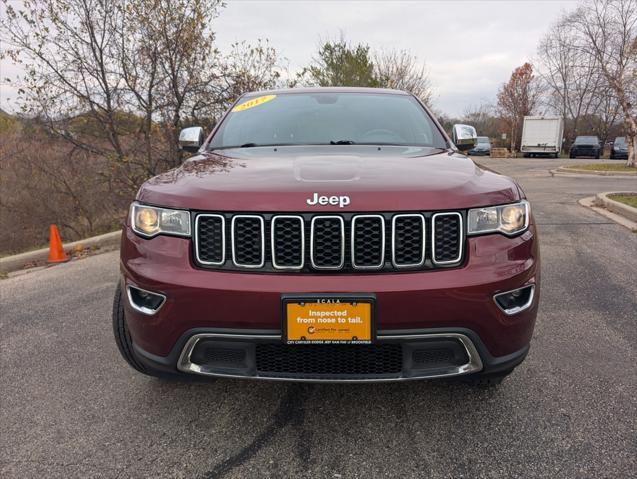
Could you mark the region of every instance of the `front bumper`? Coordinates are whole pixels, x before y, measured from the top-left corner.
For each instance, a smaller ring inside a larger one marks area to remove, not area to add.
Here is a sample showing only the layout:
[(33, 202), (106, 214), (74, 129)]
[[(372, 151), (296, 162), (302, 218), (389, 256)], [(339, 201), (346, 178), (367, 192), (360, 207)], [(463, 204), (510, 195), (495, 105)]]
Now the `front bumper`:
[[(188, 331), (178, 340), (170, 354), (164, 357), (151, 354), (135, 345), (136, 356), (145, 367), (161, 374), (171, 375), (177, 371), (213, 377), (240, 378), (318, 382), (378, 382), (450, 377), (475, 373), (490, 374), (512, 369), (524, 360), (529, 350), (528, 345), (513, 353), (502, 357), (493, 357), (476, 334), (470, 330), (459, 328), (454, 330), (388, 331), (379, 331), (376, 343), (371, 346), (335, 346), (328, 350), (323, 346), (284, 346), (280, 335), (273, 332), (202, 329)], [(284, 351), (289, 348), (297, 348), (296, 351)], [(377, 349), (373, 354), (369, 349)], [(355, 348), (357, 354), (351, 354)], [(303, 360), (297, 360), (304, 354)]]
[[(127, 228), (122, 236), (122, 288), (131, 285), (166, 295), (166, 301), (155, 315), (146, 315), (134, 309), (125, 301), (125, 315), (137, 355), (153, 369), (171, 373), (184, 372), (237, 377), (273, 377), (259, 373), (253, 352), (258, 344), (281, 344), (281, 295), (287, 293), (375, 293), (377, 344), (401, 344), (401, 368), (387, 377), (359, 375), (355, 377), (313, 377), (305, 379), (318, 380), (391, 380), (446, 376), (479, 372), (489, 372), (512, 367), (522, 361), (528, 349), (533, 330), (539, 297), (539, 286), (529, 309), (509, 317), (498, 308), (493, 299), (494, 294), (532, 283), (539, 284), (539, 251), (535, 228), (532, 224), (527, 232), (517, 237), (509, 238), (497, 234), (467, 238), (465, 264), (458, 268), (428, 271), (373, 274), (305, 274), (225, 272), (199, 269), (192, 262), (191, 241), (183, 238), (159, 236), (149, 240), (140, 238)], [(187, 364), (188, 344), (199, 333), (229, 343), (230, 349), (243, 349), (243, 363), (231, 370), (221, 371), (209, 365), (199, 370)], [(425, 368), (414, 367), (407, 351), (414, 351), (414, 345), (434, 339), (432, 335), (440, 335), (460, 342), (467, 352), (467, 361), (463, 363), (457, 358), (452, 363)], [(299, 373), (289, 379), (304, 379)], [(280, 374), (277, 379), (287, 379)]]

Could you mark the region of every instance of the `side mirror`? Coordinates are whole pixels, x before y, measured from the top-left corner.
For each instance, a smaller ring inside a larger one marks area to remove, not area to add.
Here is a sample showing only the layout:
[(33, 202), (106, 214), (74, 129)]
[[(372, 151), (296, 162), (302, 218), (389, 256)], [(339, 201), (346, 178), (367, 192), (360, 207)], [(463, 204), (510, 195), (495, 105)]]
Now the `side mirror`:
[(179, 145), (182, 150), (195, 153), (199, 150), (202, 145), (204, 141), (204, 133), (203, 128), (197, 126), (186, 128), (181, 130), (179, 137)]
[(477, 139), (477, 134), (476, 130), (473, 126), (461, 124), (454, 124), (452, 130), (452, 141), (460, 151), (464, 151), (472, 149), (476, 145)]

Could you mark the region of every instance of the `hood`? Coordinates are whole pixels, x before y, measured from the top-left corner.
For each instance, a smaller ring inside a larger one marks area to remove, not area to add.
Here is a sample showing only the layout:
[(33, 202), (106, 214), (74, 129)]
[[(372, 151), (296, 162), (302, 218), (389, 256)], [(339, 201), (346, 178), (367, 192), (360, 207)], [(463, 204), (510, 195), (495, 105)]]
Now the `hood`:
[[(417, 147), (348, 146), (319, 146), (265, 147), (224, 150), (201, 154), (185, 161), (182, 166), (151, 179), (141, 187), (137, 199), (144, 203), (175, 208), (220, 211), (306, 212), (327, 211), (406, 211), (456, 209), (507, 203), (519, 200), (517, 185), (509, 178), (484, 169), (465, 156), (437, 149)], [(348, 206), (309, 204), (315, 193), (319, 196), (348, 196)]]

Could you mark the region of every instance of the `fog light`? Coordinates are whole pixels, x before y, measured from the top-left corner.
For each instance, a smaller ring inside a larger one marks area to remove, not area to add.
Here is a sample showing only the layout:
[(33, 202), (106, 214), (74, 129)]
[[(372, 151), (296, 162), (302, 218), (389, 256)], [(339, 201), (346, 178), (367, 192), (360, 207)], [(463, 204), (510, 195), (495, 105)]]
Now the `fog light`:
[(503, 312), (508, 315), (513, 315), (518, 313), (527, 309), (532, 306), (534, 295), (535, 285), (528, 285), (514, 290), (501, 293), (494, 295), (494, 301)]
[(127, 294), (129, 303), (133, 309), (144, 314), (151, 315), (155, 314), (159, 310), (166, 300), (166, 296), (159, 293), (155, 293), (132, 286), (127, 286)]

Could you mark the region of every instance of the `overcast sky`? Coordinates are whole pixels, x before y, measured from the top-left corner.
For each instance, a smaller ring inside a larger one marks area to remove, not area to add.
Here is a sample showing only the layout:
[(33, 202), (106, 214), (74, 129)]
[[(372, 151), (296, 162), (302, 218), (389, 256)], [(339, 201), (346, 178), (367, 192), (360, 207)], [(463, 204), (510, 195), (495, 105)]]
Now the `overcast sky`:
[[(434, 107), (450, 115), (462, 115), (467, 108), (484, 103), (493, 103), (500, 84), (508, 79), (512, 70), (526, 61), (533, 60), (538, 42), (551, 22), (555, 21), (561, 12), (575, 8), (578, 0), (533, 0), (361, 1), (307, 1), (227, 0), (228, 5), (212, 23), (222, 52), (234, 41), (269, 39), (272, 46), (289, 61), (290, 70), (295, 71), (305, 66), (314, 54), (321, 39), (338, 38), (342, 30), (348, 42), (365, 42), (375, 49), (408, 49), (427, 65), (435, 91)], [(3, 84), (0, 88), (0, 108), (15, 110), (15, 90)], [(15, 76), (20, 70), (3, 60), (2, 77)]]

